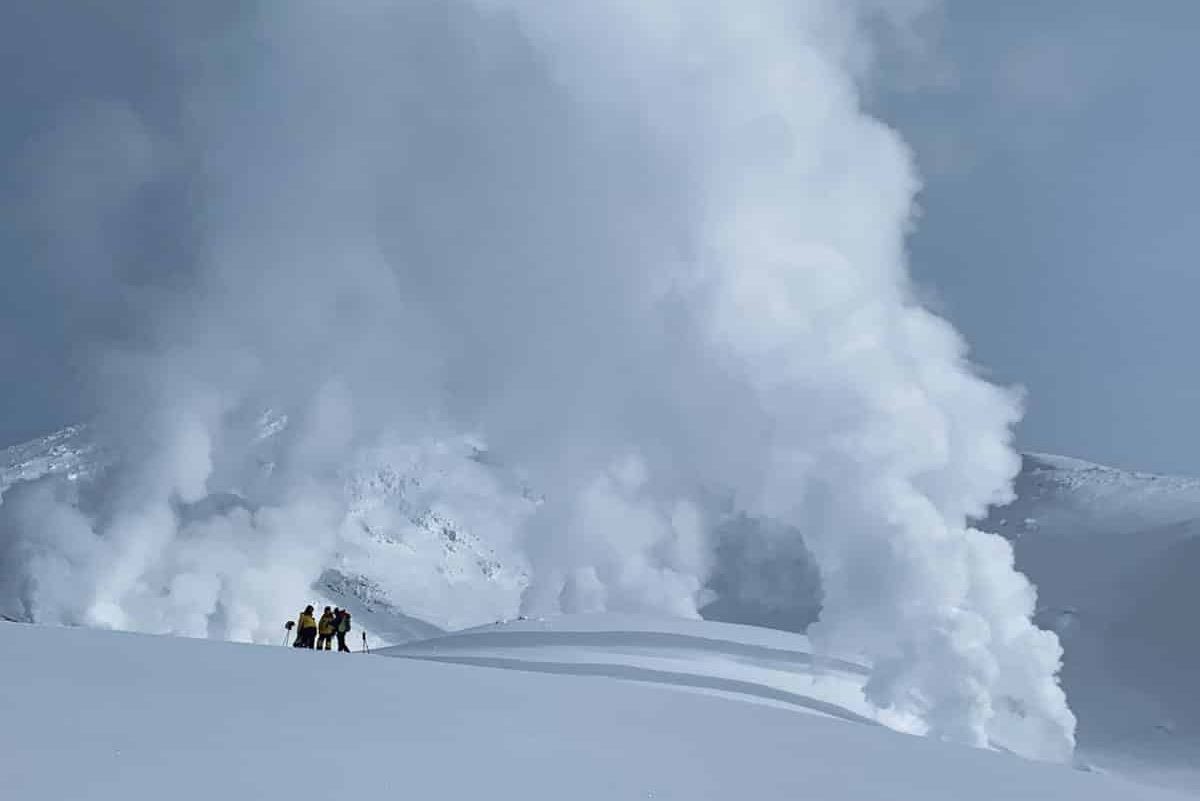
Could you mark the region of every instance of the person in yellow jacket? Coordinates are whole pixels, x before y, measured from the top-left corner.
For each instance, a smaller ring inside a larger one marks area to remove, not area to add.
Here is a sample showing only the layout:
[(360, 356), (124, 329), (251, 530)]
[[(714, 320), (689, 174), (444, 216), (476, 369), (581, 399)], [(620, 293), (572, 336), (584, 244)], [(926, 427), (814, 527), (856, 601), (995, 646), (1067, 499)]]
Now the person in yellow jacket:
[(331, 650), (332, 641), (336, 630), (334, 623), (334, 616), (330, 607), (326, 606), (318, 624), (318, 632), (319, 634), (316, 645), (316, 650)]
[(297, 621), (297, 634), (293, 646), (313, 649), (318, 631), (318, 624), (314, 616), (314, 606), (308, 605), (300, 614)]

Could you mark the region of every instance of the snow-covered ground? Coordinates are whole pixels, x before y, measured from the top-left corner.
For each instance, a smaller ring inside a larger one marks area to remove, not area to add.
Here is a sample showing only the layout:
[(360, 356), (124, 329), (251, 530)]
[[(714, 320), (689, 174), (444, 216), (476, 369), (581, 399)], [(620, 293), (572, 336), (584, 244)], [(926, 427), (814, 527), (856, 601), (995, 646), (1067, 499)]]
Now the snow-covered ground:
[(815, 654), (806, 636), (770, 629), (697, 620), (669, 619), (623, 614), (588, 614), (508, 621), (381, 650), (384, 655), (449, 663), (499, 667), (536, 672), (602, 676), (663, 683), (813, 711), (848, 720), (875, 725), (880, 722), (910, 731), (915, 722), (890, 718), (866, 703), (861, 689), (870, 670), (855, 662)]
[[(718, 624), (601, 618), (591, 620), (517, 623), (365, 656), (83, 630), (0, 624), (6, 647), (0, 666), (0, 766), (5, 798), (33, 801), (84, 798), (100, 801), (253, 798), (261, 801), (369, 797), (437, 799), (604, 799), (778, 799), (960, 801), (1028, 799), (1165, 801), (1180, 796), (1101, 775), (903, 735), (858, 720), (851, 709), (805, 702), (802, 686), (788, 697), (768, 680), (770, 671), (824, 673), (834, 685), (854, 667), (830, 663), (815, 671), (803, 638)], [(475, 657), (493, 660), (486, 666), (461, 663)]]

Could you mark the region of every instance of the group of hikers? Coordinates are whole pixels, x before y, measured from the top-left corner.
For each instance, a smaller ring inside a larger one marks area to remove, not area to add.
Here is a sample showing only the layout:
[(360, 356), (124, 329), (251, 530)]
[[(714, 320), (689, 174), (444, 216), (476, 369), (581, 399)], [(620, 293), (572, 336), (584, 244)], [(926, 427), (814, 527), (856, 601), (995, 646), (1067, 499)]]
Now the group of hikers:
[(326, 606), (319, 620), (314, 615), (314, 606), (308, 605), (300, 614), (295, 624), (296, 634), (292, 647), (331, 651), (333, 638), (336, 636), (339, 652), (350, 652), (345, 640), (347, 634), (351, 629), (351, 615), (347, 610)]

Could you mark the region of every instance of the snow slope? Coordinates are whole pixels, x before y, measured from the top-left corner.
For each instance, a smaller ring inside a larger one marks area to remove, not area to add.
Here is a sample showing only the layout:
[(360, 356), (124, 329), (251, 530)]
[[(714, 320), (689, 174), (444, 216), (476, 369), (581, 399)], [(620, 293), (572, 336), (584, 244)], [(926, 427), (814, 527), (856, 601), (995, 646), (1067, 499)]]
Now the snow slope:
[(1194, 690), (1200, 673), (1200, 583), (1200, 480), (1124, 471), (1065, 457), (1033, 454), (1024, 456), (1024, 467), (1016, 483), (1017, 501), (994, 512), (982, 526), (1007, 536), (1014, 542), (1017, 564), (1039, 588), (1039, 623), (1058, 632), (1065, 648), (1063, 682), (1079, 720), (1078, 743), (1085, 758), (1127, 773), (1174, 774), (1174, 781), (1200, 793), (1200, 698)]
[(806, 636), (751, 626), (638, 615), (603, 613), (508, 621), (385, 649), (378, 653), (390, 656), (449, 663), (498, 667), (536, 672), (604, 676), (659, 683), (700, 691), (734, 695), (740, 699), (773, 703), (871, 725), (881, 723), (916, 733), (915, 722), (888, 716), (866, 703), (861, 690), (870, 670), (851, 661), (815, 654)]
[[(615, 799), (772, 799), (972, 801), (1027, 799), (1165, 801), (1178, 796), (1103, 776), (903, 735), (791, 704), (666, 680), (452, 664), (425, 658), (395, 659), (107, 632), (2, 624), (6, 653), (0, 665), (0, 707), (6, 714), (0, 733), (0, 765), (5, 797), (32, 801), (86, 798), (101, 801), (348, 798), (497, 799), (596, 801)], [(705, 672), (704, 660), (770, 645), (727, 629), (703, 625), (683, 631), (625, 622), (626, 634), (600, 646), (559, 642), (553, 659), (570, 661), (572, 649), (613, 649), (634, 657), (658, 636), (691, 638), (686, 659)], [(529, 648), (546, 636), (535, 624), (501, 628)], [(590, 664), (596, 652), (578, 655), (578, 660)]]

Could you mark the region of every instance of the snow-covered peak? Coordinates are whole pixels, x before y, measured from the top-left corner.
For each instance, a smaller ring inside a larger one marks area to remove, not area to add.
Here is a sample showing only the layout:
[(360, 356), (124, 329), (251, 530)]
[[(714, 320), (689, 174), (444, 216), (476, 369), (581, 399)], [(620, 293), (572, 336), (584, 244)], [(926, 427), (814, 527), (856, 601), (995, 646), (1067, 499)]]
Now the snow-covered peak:
[(92, 439), (90, 427), (83, 425), (70, 426), (48, 435), (0, 449), (0, 493), (18, 481), (33, 481), (45, 475), (61, 474), (72, 480), (93, 475), (98, 466), (99, 457), (96, 445)]

